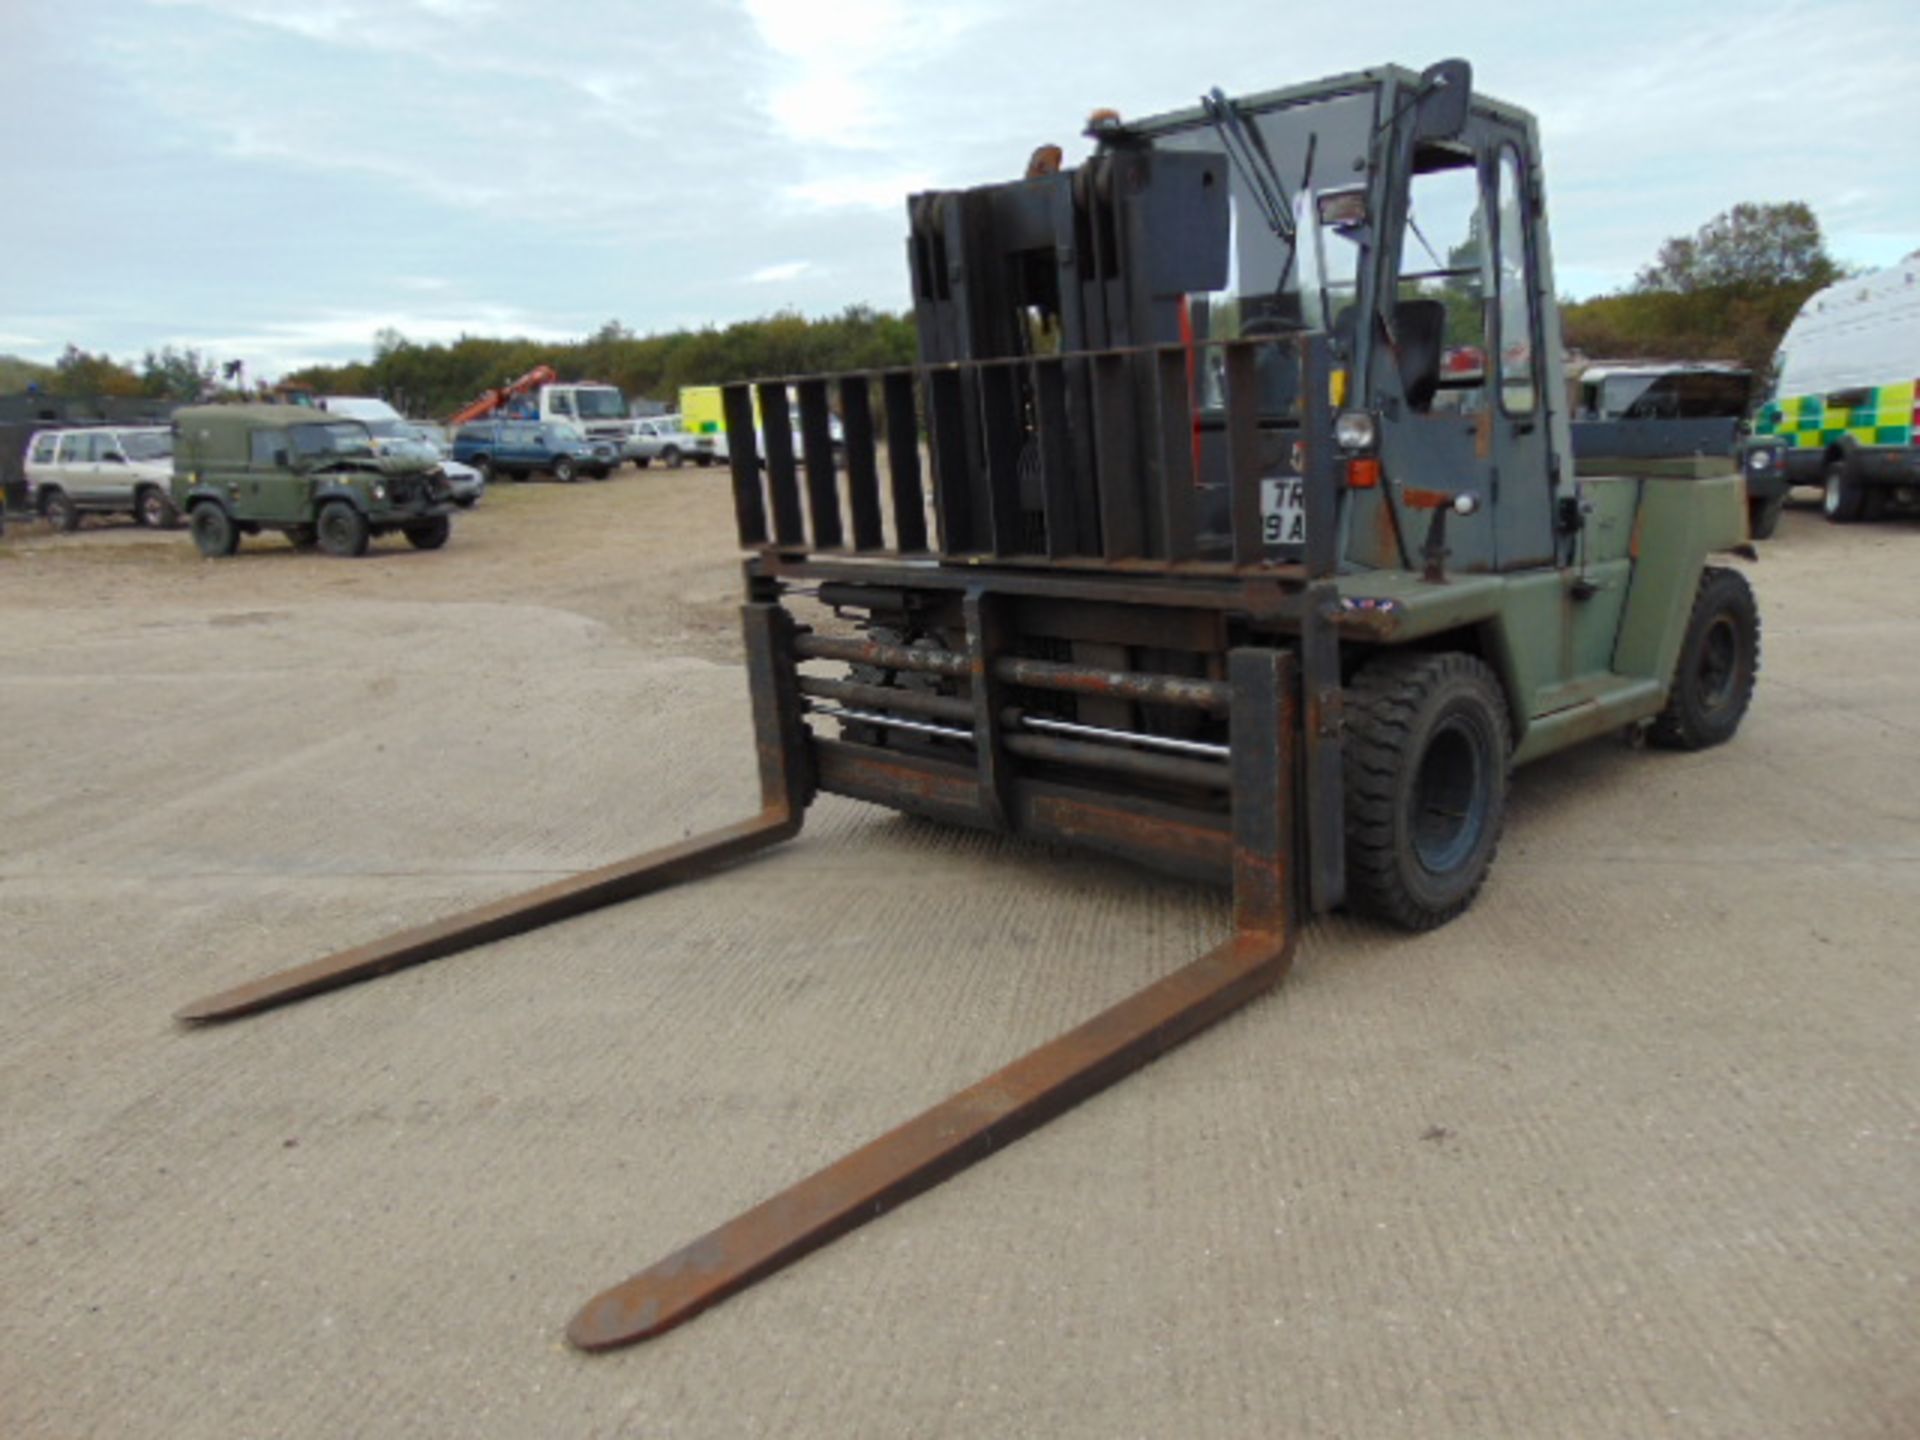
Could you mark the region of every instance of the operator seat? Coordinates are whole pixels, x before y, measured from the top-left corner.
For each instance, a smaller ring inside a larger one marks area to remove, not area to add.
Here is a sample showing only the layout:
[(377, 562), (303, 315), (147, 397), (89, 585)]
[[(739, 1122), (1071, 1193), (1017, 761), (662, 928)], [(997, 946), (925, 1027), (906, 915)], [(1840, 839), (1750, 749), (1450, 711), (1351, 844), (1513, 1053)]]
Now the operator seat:
[(1394, 349), (1406, 401), (1415, 412), (1428, 412), (1439, 387), (1447, 314), (1445, 304), (1437, 299), (1417, 298), (1397, 301), (1393, 311)]

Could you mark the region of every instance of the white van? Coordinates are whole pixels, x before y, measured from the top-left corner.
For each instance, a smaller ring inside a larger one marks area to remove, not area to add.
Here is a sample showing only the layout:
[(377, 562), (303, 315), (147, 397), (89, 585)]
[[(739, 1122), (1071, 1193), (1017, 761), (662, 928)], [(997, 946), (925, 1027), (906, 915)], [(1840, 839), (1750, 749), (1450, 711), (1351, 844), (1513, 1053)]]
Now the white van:
[(76, 530), (84, 513), (129, 514), (142, 524), (155, 528), (172, 528), (180, 519), (171, 499), (173, 437), (168, 426), (103, 426), (36, 431), (29, 439), (23, 463), (29, 506), (46, 519), (57, 532)]
[(1790, 326), (1775, 357), (1769, 400), (1756, 415), (1754, 439), (1784, 445), (1788, 483), (1822, 485), (1827, 518), (1840, 523), (1866, 518), (1889, 506), (1920, 506), (1920, 324), (1920, 251), (1895, 266), (1836, 284), (1810, 297)]

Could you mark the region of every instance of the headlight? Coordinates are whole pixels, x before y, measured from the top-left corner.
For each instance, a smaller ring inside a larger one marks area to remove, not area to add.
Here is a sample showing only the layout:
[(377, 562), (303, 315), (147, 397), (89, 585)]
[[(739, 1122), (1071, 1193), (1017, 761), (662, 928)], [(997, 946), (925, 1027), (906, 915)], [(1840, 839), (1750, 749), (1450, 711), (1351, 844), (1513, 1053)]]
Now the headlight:
[(1377, 421), (1371, 413), (1360, 411), (1350, 411), (1339, 414), (1334, 425), (1334, 438), (1338, 446), (1345, 451), (1358, 453), (1371, 451), (1377, 442), (1378, 434)]
[(377, 501), (384, 501), (387, 496), (387, 490), (384, 483), (375, 481), (370, 487), (370, 492), (373, 499)]
[(1774, 457), (1778, 452), (1770, 448), (1758, 448), (1749, 453), (1747, 464), (1749, 470), (1755, 472), (1762, 472), (1772, 468), (1775, 462)]

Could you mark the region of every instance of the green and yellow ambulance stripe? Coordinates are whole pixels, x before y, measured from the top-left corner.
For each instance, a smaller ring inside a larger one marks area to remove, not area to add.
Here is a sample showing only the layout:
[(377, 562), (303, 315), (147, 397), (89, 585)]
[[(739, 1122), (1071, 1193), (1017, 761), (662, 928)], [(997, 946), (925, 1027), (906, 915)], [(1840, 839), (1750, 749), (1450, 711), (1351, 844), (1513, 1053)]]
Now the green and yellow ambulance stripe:
[(1913, 446), (1920, 442), (1920, 380), (1876, 387), (1866, 392), (1860, 405), (1850, 408), (1829, 405), (1824, 395), (1792, 397), (1764, 405), (1757, 417), (1755, 430), (1758, 435), (1780, 437), (1795, 449), (1823, 449), (1843, 437), (1850, 437), (1859, 445), (1880, 448)]

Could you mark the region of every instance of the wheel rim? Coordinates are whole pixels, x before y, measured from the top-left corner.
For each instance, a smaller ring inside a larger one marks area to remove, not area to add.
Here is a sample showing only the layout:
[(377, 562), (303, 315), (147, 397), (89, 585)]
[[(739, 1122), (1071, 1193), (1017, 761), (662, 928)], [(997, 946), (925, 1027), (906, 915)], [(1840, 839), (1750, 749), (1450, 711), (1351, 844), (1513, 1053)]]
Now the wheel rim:
[(1696, 668), (1698, 694), (1704, 709), (1711, 713), (1724, 709), (1734, 696), (1740, 671), (1740, 639), (1732, 618), (1724, 614), (1717, 616), (1703, 637)]
[(1422, 756), (1413, 791), (1410, 830), (1414, 851), (1422, 866), (1432, 873), (1443, 874), (1458, 869), (1476, 846), (1486, 818), (1488, 757), (1484, 737), (1464, 717), (1450, 716), (1435, 733)]
[(1835, 514), (1840, 510), (1841, 492), (1840, 476), (1830, 472), (1826, 478), (1823, 494), (1823, 508), (1825, 513), (1830, 516)]
[(321, 517), (319, 525), (319, 539), (329, 550), (343, 550), (350, 547), (352, 540), (352, 529), (349, 517), (337, 508), (329, 508)]
[(146, 524), (156, 528), (161, 524), (164, 517), (164, 511), (159, 495), (150, 492), (143, 500), (141, 508), (142, 517)]

